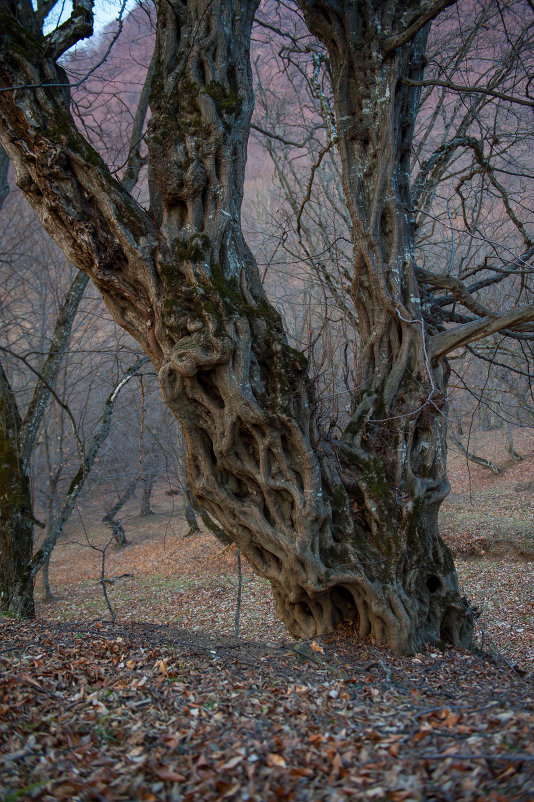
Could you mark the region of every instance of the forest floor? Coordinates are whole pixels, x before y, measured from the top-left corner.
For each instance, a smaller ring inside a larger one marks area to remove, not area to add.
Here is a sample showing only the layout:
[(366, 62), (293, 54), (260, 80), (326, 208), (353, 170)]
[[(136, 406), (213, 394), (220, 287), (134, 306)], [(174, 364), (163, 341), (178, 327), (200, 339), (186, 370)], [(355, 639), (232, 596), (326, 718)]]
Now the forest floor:
[[(266, 582), (254, 577), (244, 562), (239, 638), (235, 637), (237, 557), (234, 547), (225, 548), (206, 533), (187, 537), (178, 499), (160, 484), (154, 496), (152, 517), (138, 516), (138, 501), (131, 501), (121, 517), (129, 543), (120, 552), (107, 548), (105, 564), (106, 587), (116, 620), (112, 625), (100, 582), (102, 551), (108, 537), (96, 505), (72, 521), (51, 562), (50, 579), (56, 600), (38, 603), (35, 623), (0, 620), (0, 799), (79, 800), (344, 800), (534, 800), (534, 430), (515, 430), (515, 447), (524, 459), (498, 475), (470, 463), (451, 447), (449, 464), (452, 492), (442, 512), (442, 533), (454, 552), (463, 593), (482, 611), (477, 626), (477, 648), (471, 652), (436, 647), (411, 657), (397, 657), (370, 642), (358, 642), (349, 628), (310, 644), (291, 640), (275, 616)], [(488, 433), (472, 437), (468, 449), (504, 467), (506, 462), (500, 435)]]

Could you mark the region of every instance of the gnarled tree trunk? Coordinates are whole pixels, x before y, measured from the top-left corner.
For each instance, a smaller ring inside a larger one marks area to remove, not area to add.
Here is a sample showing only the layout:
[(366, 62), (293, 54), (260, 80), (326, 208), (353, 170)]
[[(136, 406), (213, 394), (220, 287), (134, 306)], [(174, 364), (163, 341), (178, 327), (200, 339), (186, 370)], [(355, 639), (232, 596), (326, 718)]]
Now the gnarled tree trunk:
[(391, 10), (383, 26), (401, 27), (399, 3), (377, 4), (373, 15), (354, 3), (302, 2), (310, 27), (329, 48), (334, 80), (346, 195), (354, 226), (354, 296), (361, 327), (361, 354), (353, 420), (340, 441), (322, 440), (314, 419), (314, 402), (303, 356), (289, 347), (279, 315), (265, 297), (254, 259), (241, 234), (240, 217), (247, 139), (254, 100), (248, 47), (256, 0), (162, 0), (157, 4), (158, 24), (148, 143), (151, 214), (141, 210), (75, 128), (65, 92), (52, 86), (65, 78), (53, 59), (62, 53), (60, 40), (44, 39), (34, 25), (27, 51), (16, 46), (25, 30), (9, 16), (0, 62), (2, 88), (29, 83), (49, 86), (0, 93), (0, 134), (22, 188), (47, 229), (77, 266), (88, 272), (101, 291), (115, 319), (139, 340), (159, 371), (163, 398), (182, 424), (186, 445), (187, 484), (200, 505), (214, 517), (257, 572), (270, 580), (278, 612), (294, 636), (315, 636), (332, 630), (342, 619), (359, 620), (359, 632), (404, 653), (443, 636), (464, 647), (471, 641), (471, 621), (459, 598), (453, 562), (437, 531), (437, 509), (447, 490), (444, 460), (444, 367), (429, 363), (413, 265), (413, 230), (409, 206), (409, 149), (418, 93), (401, 85), (402, 74), (418, 74), (425, 35), (383, 53), (383, 33), (371, 30), (375, 15)]

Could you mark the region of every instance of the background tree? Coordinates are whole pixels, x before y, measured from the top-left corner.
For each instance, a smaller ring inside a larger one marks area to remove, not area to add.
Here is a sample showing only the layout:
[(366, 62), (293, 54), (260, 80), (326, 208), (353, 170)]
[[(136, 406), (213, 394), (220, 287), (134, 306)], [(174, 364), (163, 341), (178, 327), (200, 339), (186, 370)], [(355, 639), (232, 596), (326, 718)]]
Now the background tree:
[[(102, 368), (102, 352), (96, 345), (96, 355), (92, 357), (87, 326), (100, 311), (100, 299), (88, 298), (80, 315), (80, 308), (88, 278), (83, 272), (69, 276), (68, 266), (62, 265), (58, 276), (57, 252), (46, 252), (42, 236), (38, 243), (32, 238), (31, 215), (26, 221), (25, 241), (12, 249), (4, 237), (6, 257), (1, 264), (2, 283), (5, 288), (0, 366), (2, 409), (0, 420), (4, 458), (2, 465), (3, 482), (0, 550), (2, 609), (11, 614), (31, 615), (33, 611), (33, 580), (42, 566), (46, 569), (51, 549), (59, 536), (85, 484), (98, 452), (108, 433), (118, 391), (124, 382), (125, 368), (117, 370), (119, 347), (108, 340), (108, 366), (120, 379), (106, 375)], [(46, 530), (47, 550), (34, 553), (33, 530), (35, 523)], [(20, 285), (20, 276), (28, 272), (27, 260), (41, 267), (33, 286)], [(5, 232), (13, 242), (21, 222), (19, 216), (16, 224), (6, 226)], [(107, 400), (99, 398), (109, 381), (117, 385)], [(101, 329), (94, 338), (102, 344), (103, 334)], [(45, 592), (51, 593), (45, 575)], [(15, 484), (20, 492), (8, 492)], [(98, 386), (94, 382), (95, 376), (99, 376)]]
[[(2, 273), (4, 291), (3, 306), (3, 343), (0, 347), (0, 422), (3, 458), (1, 467), (2, 481), (0, 526), (1, 608), (14, 614), (33, 615), (33, 581), (29, 569), (33, 548), (33, 527), (37, 520), (34, 515), (30, 471), (36, 440), (66, 351), (70, 342), (74, 319), (89, 278), (81, 272), (74, 277), (60, 302), (55, 323), (38, 369), (33, 368), (27, 359), (32, 344), (27, 320), (19, 321), (16, 309), (26, 302), (35, 314), (31, 334), (37, 333), (37, 341), (41, 340), (43, 320), (47, 318), (50, 309), (46, 291), (46, 259), (41, 258), (43, 270), (37, 283), (20, 291), (20, 274), (24, 248), (14, 238), (15, 230), (19, 236), (29, 235), (29, 222), (26, 215), (26, 232), (21, 232), (21, 226), (6, 225), (1, 248), (5, 254)], [(20, 387), (21, 362), (33, 371), (31, 387)], [(0, 199), (3, 206), (9, 190), (6, 173), (4, 197)], [(11, 381), (5, 368), (8, 364), (13, 369)], [(35, 343), (38, 352), (43, 342)], [(26, 353), (17, 353), (22, 347)]]
[(352, 245), (350, 272), (360, 340), (351, 418), (340, 437), (329, 436), (318, 428), (314, 397), (302, 355), (289, 346), (279, 315), (266, 298), (254, 259), (242, 236), (240, 217), (247, 140), (254, 101), (249, 56), (250, 32), (257, 3), (220, 0), (158, 3), (148, 148), (150, 208), (146, 211), (112, 175), (108, 165), (81, 134), (70, 113), (65, 74), (57, 59), (93, 29), (90, 2), (75, 2), (71, 18), (49, 34), (42, 34), (43, 10), (35, 12), (29, 3), (2, 0), (2, 38), (0, 54), (0, 136), (21, 188), (51, 235), (75, 265), (90, 275), (117, 321), (139, 341), (159, 371), (164, 400), (182, 423), (186, 443), (188, 483), (198, 502), (219, 522), (257, 571), (270, 579), (278, 611), (293, 634), (306, 636), (328, 631), (344, 618), (358, 619), (360, 632), (403, 652), (442, 636), (464, 646), (470, 642), (472, 622), (460, 599), (451, 556), (438, 534), (437, 511), (448, 490), (445, 465), (446, 354), (501, 329), (518, 330), (534, 317), (532, 304), (492, 314), (478, 305), (471, 318), (451, 328), (425, 308), (417, 280), (432, 287), (435, 278), (415, 268), (416, 221), (411, 197), (410, 168), (414, 129), (420, 98), (429, 23), (449, 2), (388, 2), (366, 5), (325, 0), (299, 3), (307, 24), (328, 54), (345, 200), (348, 207)]
[[(120, 386), (128, 365), (118, 368), (122, 352), (132, 348), (116, 337), (115, 325), (102, 314), (100, 297), (93, 292), (79, 315), (79, 308), (88, 283), (88, 275), (70, 270), (63, 255), (44, 234), (35, 228), (35, 218), (20, 195), (14, 194), (6, 201), (9, 191), (7, 153), (0, 149), (0, 199), (4, 225), (0, 242), (2, 283), (4, 290), (2, 309), (1, 376), (4, 446), (11, 456), (3, 464), (5, 488), (17, 481), (20, 492), (2, 493), (2, 533), (0, 550), (2, 610), (14, 614), (33, 615), (33, 579), (42, 566), (45, 598), (52, 598), (48, 572), (51, 549), (61, 534), (74, 505), (78, 502), (102, 445), (109, 435), (111, 410), (115, 407), (114, 387)], [(122, 147), (124, 180), (133, 191), (144, 163), (140, 155), (139, 131), (145, 123), (147, 108), (147, 86), (140, 84), (130, 94), (128, 112), (135, 112), (129, 141)], [(46, 549), (34, 554), (33, 531), (35, 524), (46, 529)], [(113, 138), (115, 158), (127, 126), (123, 119), (116, 119)], [(118, 50), (133, 49), (136, 36), (131, 34)], [(35, 276), (30, 286), (19, 279), (26, 274)], [(118, 97), (116, 92), (107, 98), (107, 110)], [(86, 108), (86, 115), (95, 122), (94, 110)], [(38, 479), (46, 474), (46, 490)], [(10, 423), (14, 415), (18, 423), (13, 427)], [(94, 319), (100, 322), (96, 332)], [(80, 60), (73, 59), (75, 69)]]

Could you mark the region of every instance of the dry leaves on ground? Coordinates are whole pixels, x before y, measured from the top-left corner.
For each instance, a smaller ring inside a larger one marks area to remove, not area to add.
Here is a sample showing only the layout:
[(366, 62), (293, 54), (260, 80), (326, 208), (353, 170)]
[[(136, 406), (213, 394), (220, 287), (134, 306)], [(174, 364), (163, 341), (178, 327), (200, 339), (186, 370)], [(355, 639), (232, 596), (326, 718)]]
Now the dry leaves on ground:
[(532, 681), (474, 655), (457, 651), (427, 652), (414, 658), (393, 658), (386, 650), (356, 642), (349, 631), (312, 644), (263, 644), (190, 633), (173, 627), (20, 623), (1, 622), (0, 745), (4, 799), (75, 800), (274, 800), (486, 800), (502, 802), (534, 799), (534, 690)]

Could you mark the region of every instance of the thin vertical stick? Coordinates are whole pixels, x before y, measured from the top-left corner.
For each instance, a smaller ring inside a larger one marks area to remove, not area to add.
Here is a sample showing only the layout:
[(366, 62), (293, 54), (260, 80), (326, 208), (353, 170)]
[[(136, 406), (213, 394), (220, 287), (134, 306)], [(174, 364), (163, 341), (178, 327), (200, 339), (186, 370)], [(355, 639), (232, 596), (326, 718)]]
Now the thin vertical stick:
[(102, 588), (107, 607), (110, 613), (111, 619), (111, 623), (115, 625), (116, 617), (114, 609), (111, 604), (107, 591), (105, 573), (105, 566), (106, 552), (111, 540), (110, 540), (103, 549), (99, 549), (101, 552), (101, 577), (100, 581)]
[(108, 595), (107, 591), (105, 573), (105, 563), (107, 550), (113, 539), (113, 533), (104, 548), (100, 548), (91, 543), (86, 527), (79, 508), (77, 510), (81, 525), (87, 542), (87, 546), (101, 553), (101, 576), (99, 581), (102, 587), (103, 592), (106, 604), (110, 613), (111, 619), (111, 623), (115, 625), (116, 619), (116, 615)]
[(141, 411), (141, 417), (138, 441), (138, 450), (139, 472), (139, 480), (144, 481), (143, 471), (142, 454), (142, 440), (144, 428), (145, 410), (145, 396), (143, 380), (143, 376), (139, 374), (139, 379), (140, 385), (142, 402)]
[(242, 578), (241, 557), (240, 550), (238, 547), (237, 552), (238, 578), (238, 589), (236, 609), (235, 618), (235, 636), (239, 638), (240, 617), (240, 613), (242, 590)]

